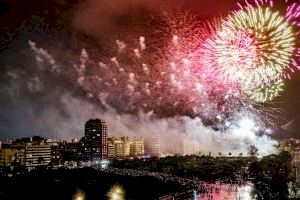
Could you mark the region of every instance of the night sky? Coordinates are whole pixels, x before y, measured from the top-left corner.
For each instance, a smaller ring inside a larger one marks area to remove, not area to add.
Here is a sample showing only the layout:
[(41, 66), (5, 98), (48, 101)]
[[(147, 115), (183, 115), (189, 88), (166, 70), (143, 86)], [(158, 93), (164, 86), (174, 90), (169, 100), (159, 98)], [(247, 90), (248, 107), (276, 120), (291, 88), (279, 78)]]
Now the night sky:
[[(111, 47), (119, 37), (128, 42), (131, 38), (137, 38), (141, 35), (145, 36), (146, 40), (152, 41), (151, 34), (162, 22), (156, 13), (163, 8), (174, 8), (175, 4), (181, 5), (181, 9), (187, 11), (195, 13), (204, 19), (228, 14), (233, 8), (236, 2), (229, 0), (205, 0), (167, 1), (131, 0), (45, 0), (41, 1), (33, 0), (22, 1), (18, 0), (0, 0), (0, 33), (1, 37), (0, 52), (0, 138), (7, 138), (34, 135), (54, 136), (58, 134), (63, 137), (66, 133), (69, 137), (78, 137), (86, 119), (96, 114), (89, 115), (89, 111), (101, 110), (106, 107), (84, 90), (73, 84), (77, 79), (67, 66), (79, 61), (79, 55), (83, 48), (87, 49), (90, 58), (95, 59), (99, 57), (112, 57), (114, 52)], [(265, 107), (281, 107), (283, 111), (276, 113), (278, 119), (274, 119), (278, 128), (287, 123), (293, 121), (286, 132), (282, 130), (278, 132), (282, 135), (299, 137), (300, 119), (300, 92), (299, 88), (300, 82), (300, 74), (297, 72), (292, 75), (292, 79), (287, 81), (283, 93), (269, 105)], [(55, 65), (44, 62), (42, 65), (37, 64), (34, 51), (30, 50), (29, 40), (34, 42), (40, 48), (46, 49), (64, 74), (55, 72)], [(168, 106), (161, 111), (168, 114), (161, 116), (174, 117)], [(127, 113), (128, 111), (120, 106), (118, 112)], [(184, 110), (175, 111), (185, 114), (190, 111)], [(88, 102), (86, 105), (82, 105), (81, 101)], [(138, 115), (130, 110), (129, 114)], [(86, 110), (77, 110), (86, 106)], [(74, 120), (78, 114), (78, 120)]]

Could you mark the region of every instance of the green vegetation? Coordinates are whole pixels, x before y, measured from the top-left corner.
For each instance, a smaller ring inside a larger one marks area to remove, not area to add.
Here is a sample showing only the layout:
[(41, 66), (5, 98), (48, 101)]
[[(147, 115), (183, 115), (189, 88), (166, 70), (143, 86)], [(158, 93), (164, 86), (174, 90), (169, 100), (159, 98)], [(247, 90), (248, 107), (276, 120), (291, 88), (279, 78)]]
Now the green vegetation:
[(289, 152), (284, 151), (277, 155), (271, 155), (264, 157), (259, 161), (251, 163), (249, 170), (250, 175), (253, 179), (253, 183), (254, 183), (259, 195), (261, 199), (286, 199), (288, 196), (288, 187), (287, 183), (292, 181), (292, 158)]
[(123, 168), (145, 170), (150, 171), (171, 173), (175, 175), (195, 178), (199, 178), (201, 180), (213, 181), (220, 180), (223, 182), (229, 182), (240, 181), (244, 180), (248, 178), (248, 167), (251, 163), (256, 161), (256, 157), (220, 157), (202, 156), (190, 155), (188, 156), (170, 156), (158, 159), (159, 158), (153, 158), (146, 160), (115, 160), (112, 164), (113, 167), (119, 168)]

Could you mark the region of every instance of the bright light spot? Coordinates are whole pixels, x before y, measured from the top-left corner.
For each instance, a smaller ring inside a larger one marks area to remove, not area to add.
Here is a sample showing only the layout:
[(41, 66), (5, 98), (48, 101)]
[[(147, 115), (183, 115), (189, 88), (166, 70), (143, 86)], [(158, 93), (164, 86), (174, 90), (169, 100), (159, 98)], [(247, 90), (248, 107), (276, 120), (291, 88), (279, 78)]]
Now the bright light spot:
[(248, 118), (243, 118), (239, 123), (240, 130), (241, 129), (247, 131), (247, 132), (250, 131), (255, 128), (255, 124), (254, 121)]
[(86, 200), (85, 193), (82, 191), (79, 190), (73, 195), (72, 200)]
[(267, 128), (265, 131), (266, 134), (272, 134), (273, 132), (274, 131), (270, 128)]
[(238, 187), (238, 189), (236, 195), (237, 199), (249, 200), (254, 199), (251, 196), (252, 191), (253, 193), (252, 189), (253, 191), (253, 186), (249, 185), (243, 185), (245, 186)]
[(226, 121), (225, 123), (225, 127), (227, 127), (227, 128), (231, 125), (230, 122)]
[(99, 163), (101, 164), (101, 168), (103, 169), (107, 169), (108, 165), (109, 165), (109, 161), (107, 160), (103, 160)]
[(107, 194), (107, 195), (109, 199), (110, 200), (124, 200), (125, 198), (125, 193), (122, 187), (118, 185), (116, 185), (112, 187)]

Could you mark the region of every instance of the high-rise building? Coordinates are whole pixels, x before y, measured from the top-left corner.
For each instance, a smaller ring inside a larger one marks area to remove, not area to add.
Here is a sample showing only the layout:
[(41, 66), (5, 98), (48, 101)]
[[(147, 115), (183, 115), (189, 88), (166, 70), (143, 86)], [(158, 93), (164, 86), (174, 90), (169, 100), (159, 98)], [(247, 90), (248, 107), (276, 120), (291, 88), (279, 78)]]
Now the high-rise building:
[(63, 164), (62, 156), (62, 152), (60, 148), (63, 147), (59, 144), (61, 143), (53, 143), (51, 147), (51, 162), (52, 166), (57, 167), (62, 164)]
[(89, 119), (85, 124), (85, 134), (83, 142), (84, 146), (84, 157), (85, 161), (91, 161), (91, 162), (95, 161), (99, 161), (107, 158), (107, 125), (105, 121), (98, 119)]
[(129, 156), (130, 150), (130, 142), (127, 140), (118, 140), (114, 142), (115, 146), (115, 150), (116, 156), (118, 158), (124, 158)]
[(144, 153), (144, 142), (142, 137), (138, 138), (137, 137), (133, 137), (130, 141), (130, 156), (135, 157), (139, 157), (143, 155)]
[(144, 151), (144, 146), (143, 139), (134, 137), (132, 138), (127, 137), (123, 137), (117, 138), (113, 137), (108, 139), (108, 158), (111, 159), (122, 159), (130, 157), (139, 157), (143, 155)]
[(111, 138), (110, 137), (108, 144), (108, 158), (113, 159), (113, 158), (122, 159), (129, 156), (130, 154), (130, 142), (128, 138), (123, 137), (119, 138), (113, 138), (115, 137)]
[(169, 149), (169, 152), (174, 155), (183, 155), (184, 151), (184, 144), (183, 142), (186, 136), (182, 134), (180, 134), (176, 136), (176, 140), (172, 140), (172, 143), (171, 141), (170, 145), (172, 148), (173, 149)]
[(146, 137), (144, 141), (144, 151), (145, 155), (150, 156), (160, 156), (160, 135), (156, 134), (158, 135), (154, 135)]
[(108, 148), (107, 146), (108, 152), (108, 159), (114, 159), (115, 157), (115, 147), (114, 140), (111, 138), (108, 139), (108, 145), (107, 143)]
[(200, 152), (200, 148), (199, 144), (196, 140), (189, 138), (187, 138), (183, 140), (183, 155), (191, 155), (196, 154)]

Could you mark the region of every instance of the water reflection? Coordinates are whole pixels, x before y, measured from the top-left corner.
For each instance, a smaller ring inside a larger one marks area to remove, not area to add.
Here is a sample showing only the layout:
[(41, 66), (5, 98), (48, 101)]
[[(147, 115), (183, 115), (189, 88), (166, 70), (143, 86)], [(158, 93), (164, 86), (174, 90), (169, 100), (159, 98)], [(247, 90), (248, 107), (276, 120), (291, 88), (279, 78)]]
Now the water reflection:
[(192, 199), (211, 200), (222, 200), (226, 199), (231, 200), (250, 200), (254, 198), (253, 193), (254, 189), (252, 184), (248, 183), (243, 185), (232, 184), (214, 183), (215, 184), (209, 183), (201, 183), (203, 184), (202, 191), (195, 197)]

